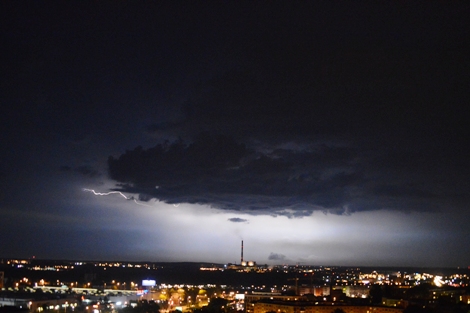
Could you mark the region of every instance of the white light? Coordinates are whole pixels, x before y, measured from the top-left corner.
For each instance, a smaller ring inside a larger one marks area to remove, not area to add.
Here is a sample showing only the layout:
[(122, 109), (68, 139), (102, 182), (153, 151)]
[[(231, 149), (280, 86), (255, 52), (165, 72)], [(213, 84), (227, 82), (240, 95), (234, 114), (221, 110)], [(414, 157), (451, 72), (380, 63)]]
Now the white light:
[(137, 204), (143, 206), (150, 207), (150, 206), (137, 201), (134, 197), (128, 197), (121, 192), (119, 191), (113, 191), (104, 193), (98, 192), (94, 191), (96, 190), (84, 188), (83, 191), (90, 192), (91, 192), (95, 195), (100, 196), (107, 196), (113, 194), (117, 194), (121, 196), (127, 200), (132, 200)]

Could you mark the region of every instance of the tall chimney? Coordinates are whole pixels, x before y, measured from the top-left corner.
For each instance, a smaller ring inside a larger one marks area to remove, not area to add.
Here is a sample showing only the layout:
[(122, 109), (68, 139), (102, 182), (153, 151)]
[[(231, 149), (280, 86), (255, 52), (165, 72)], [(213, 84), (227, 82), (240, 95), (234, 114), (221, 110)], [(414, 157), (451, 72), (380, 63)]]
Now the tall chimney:
[(241, 242), (241, 263), (243, 263), (243, 239)]

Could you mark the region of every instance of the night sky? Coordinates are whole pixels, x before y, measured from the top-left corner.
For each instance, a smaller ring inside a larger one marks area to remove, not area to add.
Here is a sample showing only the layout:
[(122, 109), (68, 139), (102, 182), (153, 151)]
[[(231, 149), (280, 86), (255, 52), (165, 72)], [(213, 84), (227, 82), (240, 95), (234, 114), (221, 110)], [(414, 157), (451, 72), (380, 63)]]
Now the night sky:
[(410, 1), (249, 1), (176, 1), (139, 3), (127, 1), (23, 2), (3, 0), (0, 6), (0, 145), (0, 257), (96, 260), (240, 262), (240, 240), (245, 240), (244, 257), (262, 264), (288, 264), (467, 267), (470, 263), (470, 153), (469, 149), (470, 49), (470, 5), (463, 1), (416, 2)]

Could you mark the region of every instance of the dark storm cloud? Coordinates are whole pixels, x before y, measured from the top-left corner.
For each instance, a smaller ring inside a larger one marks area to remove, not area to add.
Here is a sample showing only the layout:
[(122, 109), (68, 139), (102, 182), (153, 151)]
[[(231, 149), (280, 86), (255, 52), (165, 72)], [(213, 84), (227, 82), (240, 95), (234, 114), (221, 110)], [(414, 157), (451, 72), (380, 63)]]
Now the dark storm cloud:
[(329, 147), (324, 144), (298, 150), (277, 149), (262, 152), (237, 142), (230, 137), (222, 136), (212, 136), (206, 133), (188, 145), (181, 141), (170, 144), (161, 144), (149, 149), (137, 148), (127, 152), (118, 158), (110, 157), (108, 161), (110, 178), (123, 183), (118, 190), (125, 192), (138, 193), (140, 201), (153, 198), (170, 203), (190, 203), (205, 204), (221, 209), (257, 214), (281, 215), (293, 218), (310, 215), (315, 209), (336, 214), (349, 214), (357, 211), (387, 209), (406, 211), (415, 210), (432, 210), (444, 207), (455, 194), (454, 188), (460, 188), (452, 184), (434, 181), (425, 181), (424, 173), (418, 174), (401, 170), (396, 167), (388, 168), (384, 165), (376, 162), (366, 154), (347, 147)]
[[(267, 209), (275, 209), (270, 213), (293, 216), (308, 215), (314, 209), (343, 207), (348, 199), (347, 188), (361, 179), (360, 174), (354, 173), (346, 173), (348, 161), (343, 153), (334, 153), (324, 147), (318, 150), (335, 157), (326, 160), (322, 154), (314, 151), (297, 153), (284, 150), (276, 150), (269, 153), (261, 153), (238, 143), (230, 137), (204, 134), (188, 145), (180, 141), (170, 144), (162, 144), (146, 150), (140, 147), (125, 153), (117, 159), (110, 157), (108, 162), (110, 177), (125, 184), (119, 190), (143, 194), (170, 203), (191, 203), (206, 204), (223, 209), (248, 211), (254, 214), (261, 213)], [(327, 163), (331, 173), (324, 172)], [(295, 212), (286, 211), (287, 207)]]
[(282, 254), (276, 253), (271, 252), (269, 256), (268, 255), (268, 260), (281, 261), (282, 261), (286, 260), (286, 256)]
[(229, 222), (240, 223), (245, 223), (249, 221), (247, 219), (237, 218), (231, 218), (227, 220), (231, 221)]

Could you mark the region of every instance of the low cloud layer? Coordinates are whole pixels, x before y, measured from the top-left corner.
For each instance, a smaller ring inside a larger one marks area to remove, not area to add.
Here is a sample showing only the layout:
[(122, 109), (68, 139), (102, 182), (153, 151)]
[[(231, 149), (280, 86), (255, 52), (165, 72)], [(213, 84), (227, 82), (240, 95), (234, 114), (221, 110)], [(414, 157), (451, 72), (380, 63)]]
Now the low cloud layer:
[(228, 219), (230, 222), (239, 223), (247, 223), (248, 221), (247, 219), (239, 218), (232, 218)]
[[(189, 144), (179, 141), (169, 144), (160, 144), (150, 149), (139, 147), (129, 151), (117, 158), (112, 157), (108, 159), (110, 177), (120, 183), (118, 191), (138, 194), (141, 201), (155, 199), (169, 203), (187, 203), (208, 205), (218, 209), (243, 212), (253, 214), (282, 215), (294, 218), (310, 215), (314, 211), (322, 211), (337, 214), (349, 214), (359, 211), (384, 209), (406, 211), (430, 211), (450, 205), (461, 206), (467, 195), (443, 176), (437, 180), (429, 176), (435, 173), (426, 169), (432, 159), (425, 159), (427, 163), (419, 164), (412, 154), (405, 156), (384, 154), (383, 148), (374, 152), (365, 152), (351, 146), (317, 144), (294, 149), (290, 148), (262, 149), (242, 144), (227, 136), (213, 136), (206, 134)], [(399, 158), (409, 157), (410, 161), (404, 161)]]
[(268, 260), (273, 261), (284, 261), (286, 260), (286, 256), (282, 254), (271, 252), (269, 256), (268, 255)]

